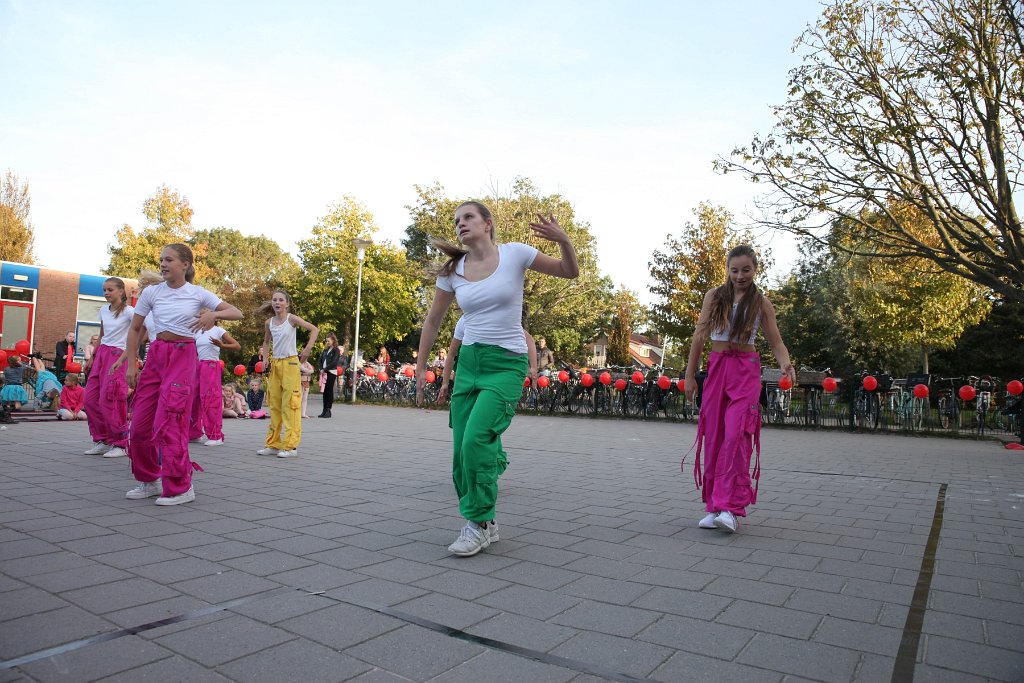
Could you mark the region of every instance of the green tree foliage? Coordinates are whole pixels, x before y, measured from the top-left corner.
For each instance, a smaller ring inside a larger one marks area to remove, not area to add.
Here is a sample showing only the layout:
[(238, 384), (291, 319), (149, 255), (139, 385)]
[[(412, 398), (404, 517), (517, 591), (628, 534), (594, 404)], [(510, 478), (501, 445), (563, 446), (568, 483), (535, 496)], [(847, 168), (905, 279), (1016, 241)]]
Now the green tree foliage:
[(629, 351), (629, 342), (634, 330), (644, 324), (647, 318), (647, 312), (634, 292), (623, 288), (614, 294), (612, 302), (612, 318), (606, 322), (608, 333), (607, 361), (609, 365), (624, 366), (632, 366), (632, 361)]
[(965, 330), (953, 348), (935, 353), (933, 357), (933, 369), (944, 376), (957, 376), (961, 377), (989, 375), (1001, 378), (1005, 381), (1024, 377), (1024, 304), (1002, 300), (995, 303), (985, 320)]
[[(151, 224), (137, 232), (128, 224), (123, 225), (115, 234), (115, 243), (107, 247), (111, 258), (105, 273), (115, 276), (136, 278), (141, 270), (158, 268), (160, 251), (166, 244), (179, 242), (188, 243), (194, 231), (191, 224), (193, 212), (186, 197), (165, 185), (158, 188), (153, 195), (143, 202), (143, 214)], [(197, 261), (197, 279), (202, 275), (198, 263), (201, 253), (195, 253)]]
[[(525, 326), (535, 337), (544, 335), (557, 357), (572, 362), (582, 362), (586, 356), (585, 346), (599, 335), (611, 309), (612, 283), (599, 272), (595, 241), (588, 223), (578, 220), (569, 201), (559, 194), (543, 195), (528, 179), (520, 178), (514, 182), (509, 195), (477, 199), (488, 207), (494, 216), (499, 242), (528, 242), (556, 259), (560, 253), (557, 245), (534, 238), (528, 226), (539, 213), (553, 214), (571, 238), (578, 254), (580, 277), (574, 280), (555, 278), (528, 271), (524, 287)], [(430, 236), (454, 242), (454, 212), (464, 200), (447, 197), (439, 184), (425, 187), (416, 186), (418, 196), (416, 204), (409, 207), (412, 221), (402, 243), (423, 269), (427, 287), (422, 296), (425, 313), (433, 295), (432, 278), (427, 272), (428, 268), (441, 262), (437, 252), (426, 244)], [(438, 342), (447, 345), (459, 313), (448, 316), (439, 333)]]
[[(1021, 2), (1014, 0), (832, 0), (815, 26), (809, 28), (796, 43), (805, 63), (790, 72), (788, 100), (776, 108), (777, 124), (773, 132), (733, 152), (733, 161), (719, 160), (719, 171), (737, 171), (770, 189), (760, 200), (765, 224), (824, 241), (837, 232), (831, 246), (858, 255), (894, 259), (917, 258), (991, 289), (1009, 300), (1024, 301), (1024, 234), (1016, 207), (1024, 141), (1024, 59)], [(928, 221), (929, 240), (890, 211), (893, 200), (913, 206)]]
[(228, 352), (224, 359), (228, 365), (247, 361), (263, 342), (265, 320), (255, 314), (260, 305), (269, 300), (274, 288), (283, 288), (288, 292), (291, 284), (298, 276), (299, 268), (295, 260), (274, 241), (264, 236), (248, 236), (235, 229), (216, 228), (195, 231), (187, 241), (197, 255), (197, 283), (218, 294), (221, 298), (238, 307), (246, 316), (240, 321), (223, 324), (241, 344), (243, 349), (238, 352)]
[(705, 294), (725, 282), (727, 277), (726, 258), (729, 249), (740, 244), (749, 244), (759, 255), (759, 273), (758, 284), (763, 288), (766, 282), (766, 273), (772, 266), (771, 249), (758, 245), (754, 236), (748, 231), (740, 232), (732, 227), (732, 214), (723, 208), (707, 202), (701, 202), (694, 211), (698, 223), (687, 222), (678, 238), (669, 234), (666, 240), (663, 251), (655, 250), (649, 263), (651, 277), (650, 292), (658, 297), (651, 309), (651, 320), (655, 328), (663, 335), (688, 346), (698, 320)]
[(30, 264), (34, 264), (34, 232), (29, 217), (31, 204), (28, 181), (23, 182), (12, 171), (8, 170), (0, 181), (0, 260)]
[[(354, 333), (359, 261), (353, 239), (371, 240), (379, 229), (370, 213), (352, 197), (347, 197), (330, 207), (328, 214), (313, 228), (311, 237), (299, 242), (299, 260), (301, 267), (295, 294), (307, 318), (321, 327), (321, 336), (333, 331), (349, 349)], [(373, 244), (366, 249), (363, 267), (359, 346), (363, 351), (404, 338), (412, 332), (421, 311), (420, 280), (417, 266), (408, 260), (404, 250), (385, 242)], [(376, 355), (366, 352), (364, 358)]]

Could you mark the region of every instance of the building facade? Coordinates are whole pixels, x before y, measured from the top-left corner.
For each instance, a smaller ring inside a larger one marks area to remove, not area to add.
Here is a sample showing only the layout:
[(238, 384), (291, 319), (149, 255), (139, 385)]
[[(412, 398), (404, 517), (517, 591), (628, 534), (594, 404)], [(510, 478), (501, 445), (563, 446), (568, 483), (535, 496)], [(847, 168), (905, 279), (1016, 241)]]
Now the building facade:
[[(102, 286), (107, 276), (66, 272), (31, 265), (0, 261), (0, 349), (12, 355), (18, 341), (27, 340), (32, 353), (38, 353), (51, 364), (55, 356), (56, 345), (69, 331), (76, 333), (75, 355), (81, 358), (92, 335), (100, 333), (99, 311), (106, 303), (102, 293)], [(130, 298), (134, 299), (137, 286), (136, 280), (124, 280)]]

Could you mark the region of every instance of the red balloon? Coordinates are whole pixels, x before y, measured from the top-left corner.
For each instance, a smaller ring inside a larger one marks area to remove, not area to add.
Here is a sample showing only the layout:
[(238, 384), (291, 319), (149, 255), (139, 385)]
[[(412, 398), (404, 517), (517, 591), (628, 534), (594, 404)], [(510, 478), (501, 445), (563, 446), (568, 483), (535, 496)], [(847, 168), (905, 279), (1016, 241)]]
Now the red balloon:
[(568, 381), (569, 375), (567, 371), (563, 370), (558, 372), (557, 377), (560, 382), (564, 383)]
[(779, 387), (783, 390), (787, 390), (791, 389), (793, 385), (791, 380), (786, 376), (782, 376), (779, 381)]
[(626, 380), (622, 379), (617, 379), (614, 384), (615, 388), (619, 391), (625, 391), (627, 384)]
[(369, 377), (375, 377), (377, 373), (377, 372), (375, 368), (371, 366), (367, 366), (364, 370), (364, 373)]
[(612, 380), (611, 375), (607, 372), (602, 372), (599, 377), (599, 381), (604, 385), (609, 385)]
[(5, 350), (0, 349), (0, 364), (3, 364), (7, 359), (7, 354)]
[(541, 388), (545, 388), (550, 385), (550, 381), (549, 377), (541, 375), (538, 379), (538, 386)]
[(644, 382), (644, 375), (641, 371), (636, 371), (632, 374), (631, 378), (634, 384), (640, 384)]
[(244, 375), (246, 371), (246, 367), (242, 363), (235, 366), (233, 371), (235, 375), (240, 376)]
[(837, 382), (834, 378), (830, 377), (825, 377), (822, 383), (823, 388), (826, 392), (831, 393), (835, 391), (837, 387)]
[(965, 385), (959, 388), (958, 394), (960, 398), (965, 401), (970, 401), (976, 399), (976, 391), (974, 387), (969, 385)]
[(913, 391), (914, 396), (918, 398), (924, 398), (928, 397), (929, 393), (929, 389), (927, 385), (918, 383), (914, 388)]
[(679, 392), (685, 392), (686, 388), (685, 382), (685, 378), (680, 378), (682, 379), (677, 380), (676, 385)]
[(524, 387), (528, 387), (531, 385), (531, 381), (529, 377), (525, 377), (523, 384)]
[(410, 377), (410, 378), (414, 376), (415, 372), (414, 368), (410, 365), (406, 365), (403, 369), (403, 373), (406, 377)]
[(218, 360), (218, 364), (220, 369), (223, 370), (225, 366), (225, 362), (222, 360)]
[(863, 386), (865, 390), (871, 391), (875, 390), (878, 385), (877, 379), (873, 376), (868, 375), (863, 380)]
[(26, 340), (21, 340), (15, 343), (15, 351), (20, 355), (28, 355), (30, 352), (30, 343)]
[(77, 362), (73, 362), (69, 364), (68, 370), (73, 374), (79, 374), (82, 370), (82, 365)]
[(427, 383), (434, 383), (436, 379), (436, 374), (432, 371), (428, 370), (425, 374), (425, 379)]
[(1013, 380), (1008, 383), (1006, 388), (1008, 393), (1013, 396), (1017, 396), (1024, 392), (1024, 385), (1021, 381), (1017, 380)]
[(261, 374), (264, 372), (265, 366), (263, 361), (257, 361), (254, 367), (254, 369), (257, 374)]
[(378, 373), (377, 373), (376, 377), (379, 381), (383, 382), (387, 382), (388, 380), (388, 376), (386, 372), (382, 371)]
[(663, 375), (658, 377), (657, 382), (658, 387), (663, 390), (668, 390), (671, 386), (671, 380), (666, 376)]
[(584, 373), (581, 377), (581, 382), (584, 387), (591, 387), (594, 383), (594, 376), (588, 373)]

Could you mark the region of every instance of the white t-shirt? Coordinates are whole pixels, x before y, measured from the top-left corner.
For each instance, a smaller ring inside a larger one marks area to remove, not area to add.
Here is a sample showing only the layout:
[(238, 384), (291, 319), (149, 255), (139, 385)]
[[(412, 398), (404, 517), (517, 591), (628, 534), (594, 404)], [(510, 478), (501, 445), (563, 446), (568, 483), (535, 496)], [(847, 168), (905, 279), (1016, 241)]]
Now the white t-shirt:
[(271, 318), (269, 322), (269, 327), (272, 339), (272, 358), (286, 358), (297, 355), (296, 340), (296, 328), (290, 323), (290, 314), (281, 325), (275, 325), (275, 318)]
[(154, 335), (165, 331), (181, 336), (191, 337), (195, 335), (191, 329), (202, 307), (215, 310), (223, 301), (214, 294), (203, 288), (187, 282), (177, 289), (170, 288), (165, 281), (145, 288), (137, 301), (135, 308), (136, 314), (146, 317), (152, 310), (153, 323), (151, 328), (147, 323), (147, 327)]
[(455, 328), (453, 335), (454, 339), (459, 340), (460, 342), (464, 339), (465, 331), (465, 318), (463, 315), (458, 321)]
[(126, 346), (128, 332), (134, 312), (133, 306), (127, 305), (116, 318), (109, 304), (100, 309), (100, 319), (103, 330), (103, 335), (101, 339), (101, 345), (108, 346), (124, 350)]
[(216, 326), (207, 331), (196, 334), (196, 343), (198, 358), (199, 361), (215, 361), (219, 360), (220, 349), (210, 341), (213, 339), (222, 339), (226, 332), (223, 328)]
[(154, 322), (152, 311), (146, 315), (144, 319), (144, 324), (146, 328), (149, 341), (152, 344), (157, 338), (157, 334), (154, 328), (155, 322)]
[(463, 311), (464, 331), (463, 344), (468, 345), (478, 343), (497, 345), (517, 353), (526, 353), (527, 349), (522, 329), (522, 310), (524, 275), (526, 270), (533, 262), (538, 252), (537, 248), (521, 243), (499, 244), (499, 263), (494, 272), (482, 281), (470, 282), (463, 277), (465, 257), (458, 261), (454, 273), (449, 276), (439, 276), (436, 283), (438, 288), (455, 294), (460, 307)]

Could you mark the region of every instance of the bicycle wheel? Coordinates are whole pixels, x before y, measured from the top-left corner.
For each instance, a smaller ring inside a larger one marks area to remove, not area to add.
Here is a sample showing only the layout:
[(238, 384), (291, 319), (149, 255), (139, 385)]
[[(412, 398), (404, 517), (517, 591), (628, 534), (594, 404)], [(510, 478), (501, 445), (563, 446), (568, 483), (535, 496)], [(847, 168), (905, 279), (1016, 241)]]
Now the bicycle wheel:
[(663, 398), (663, 407), (667, 418), (676, 421), (682, 419), (680, 415), (680, 407), (679, 394), (674, 391), (668, 391)]
[(643, 415), (644, 407), (646, 401), (642, 391), (637, 385), (630, 385), (625, 392), (624, 413), (631, 417), (639, 417)]
[(943, 396), (939, 398), (938, 405), (939, 418), (940, 426), (944, 429), (948, 429), (950, 425), (951, 413), (950, 402)]

